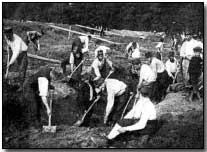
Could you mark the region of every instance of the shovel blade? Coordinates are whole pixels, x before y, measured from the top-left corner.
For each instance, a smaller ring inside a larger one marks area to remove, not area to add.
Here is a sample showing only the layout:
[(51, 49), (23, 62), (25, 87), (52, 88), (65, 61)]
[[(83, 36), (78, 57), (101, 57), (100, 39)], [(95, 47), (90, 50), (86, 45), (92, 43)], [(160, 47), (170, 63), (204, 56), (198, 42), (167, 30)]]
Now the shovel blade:
[(43, 131), (41, 132), (45, 133), (48, 132), (55, 133), (56, 131), (56, 126), (43, 126)]

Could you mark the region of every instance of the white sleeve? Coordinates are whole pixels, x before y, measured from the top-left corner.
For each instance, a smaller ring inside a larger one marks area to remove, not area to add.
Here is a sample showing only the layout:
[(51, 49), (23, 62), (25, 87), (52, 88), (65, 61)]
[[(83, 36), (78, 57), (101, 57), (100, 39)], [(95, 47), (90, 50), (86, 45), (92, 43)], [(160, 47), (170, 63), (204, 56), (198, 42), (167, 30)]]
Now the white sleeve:
[(86, 36), (85, 41), (85, 47), (82, 49), (82, 53), (84, 53), (88, 51), (89, 40)]
[(111, 92), (113, 91), (109, 88), (107, 88), (107, 103), (105, 115), (107, 118), (111, 112), (112, 109), (114, 104), (114, 99), (115, 95), (114, 92)]
[(101, 77), (100, 71), (99, 70), (98, 65), (95, 59), (93, 63), (92, 62), (92, 67), (94, 70), (95, 74), (97, 77)]
[(151, 112), (150, 108), (146, 107), (149, 105), (145, 105), (142, 111), (140, 119), (138, 122), (130, 126), (124, 127), (127, 131), (132, 131), (144, 129), (146, 125), (148, 120), (149, 120), (150, 112)]
[(165, 65), (166, 69), (166, 71), (167, 71), (169, 76), (172, 77), (173, 77), (171, 71), (170, 72), (170, 67), (169, 60), (168, 60)]
[(39, 77), (38, 80), (39, 95), (42, 97), (44, 97), (48, 96), (48, 90), (49, 82), (47, 78), (43, 77)]
[(126, 48), (127, 51), (132, 45), (132, 43), (129, 43)]
[(71, 64), (74, 64), (74, 56), (72, 52), (70, 55), (69, 63)]
[(14, 40), (16, 41), (12, 43), (15, 43), (15, 47), (11, 49), (14, 49), (12, 51), (13, 53), (11, 59), (9, 63), (10, 65), (13, 64), (19, 55), (20, 53), (21, 45), (22, 41), (18, 41)]

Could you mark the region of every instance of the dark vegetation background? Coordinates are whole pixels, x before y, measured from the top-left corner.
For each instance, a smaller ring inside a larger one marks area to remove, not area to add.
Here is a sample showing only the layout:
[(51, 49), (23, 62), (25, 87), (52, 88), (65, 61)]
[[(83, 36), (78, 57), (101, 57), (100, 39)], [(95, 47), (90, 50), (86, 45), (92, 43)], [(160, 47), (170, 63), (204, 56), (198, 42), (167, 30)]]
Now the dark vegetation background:
[(19, 20), (28, 20), (46, 22), (51, 22), (69, 24), (76, 24), (87, 25), (91, 27), (100, 26), (104, 26), (109, 28), (122, 29), (134, 30), (139, 31), (160, 31), (168, 33), (179, 32), (184, 30), (188, 30), (192, 32), (197, 32), (199, 31), (203, 33), (203, 25), (204, 3), (3, 3), (3, 18)]

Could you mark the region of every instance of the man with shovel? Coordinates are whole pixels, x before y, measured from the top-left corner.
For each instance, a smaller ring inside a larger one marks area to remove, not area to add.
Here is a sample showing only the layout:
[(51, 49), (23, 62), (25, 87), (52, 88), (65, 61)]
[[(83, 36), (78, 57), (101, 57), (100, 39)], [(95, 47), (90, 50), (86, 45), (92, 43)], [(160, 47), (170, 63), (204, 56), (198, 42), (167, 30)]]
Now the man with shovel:
[(127, 85), (123, 82), (118, 80), (118, 79), (109, 78), (104, 81), (103, 79), (100, 79), (96, 82), (95, 87), (96, 85), (96, 89), (95, 89), (97, 93), (98, 94), (103, 91), (106, 90), (107, 94), (107, 102), (104, 119), (104, 124), (106, 124), (113, 123), (120, 119), (122, 112), (129, 98), (130, 94), (130, 92)]
[[(69, 64), (70, 64), (71, 68), (71, 73), (76, 72), (76, 78), (79, 79), (82, 77), (80, 76), (82, 71), (83, 58), (83, 54), (78, 46), (74, 46), (70, 54), (70, 55), (69, 59), (64, 60), (61, 64), (62, 70), (63, 70), (63, 74), (66, 74), (66, 65)], [(75, 67), (77, 67), (76, 71), (74, 71)]]
[(36, 54), (40, 49), (40, 42), (39, 41), (43, 34), (44, 34), (43, 30), (41, 30), (41, 33), (37, 31), (29, 31), (25, 34), (27, 34), (27, 43), (28, 45), (31, 41), (31, 43), (35, 51)]
[(18, 91), (21, 91), (24, 80), (26, 76), (26, 72), (28, 64), (27, 53), (28, 46), (25, 43), (19, 36), (13, 33), (13, 29), (10, 27), (6, 27), (5, 29), (4, 27), (5, 39), (7, 43), (7, 51), (9, 56), (10, 48), (12, 51), (12, 55), (10, 61), (9, 58), (11, 57), (8, 57), (7, 67), (7, 71), (5, 77), (6, 79), (8, 76), (9, 68), (13, 65), (15, 61), (17, 61), (19, 68), (19, 69), (20, 87)]
[(27, 115), (26, 113), (28, 124), (29, 122), (29, 127), (31, 127), (31, 129), (40, 129), (41, 125), (41, 116), (40, 111), (43, 103), (47, 111), (48, 118), (49, 117), (51, 117), (51, 113), (52, 113), (50, 106), (48, 104), (48, 100), (49, 92), (48, 94), (49, 89), (54, 89), (54, 87), (50, 85), (51, 80), (55, 80), (59, 77), (59, 73), (55, 70), (47, 66), (42, 68), (41, 68), (38, 72), (31, 76), (26, 79), (23, 86), (23, 95), (24, 99), (27, 109)]
[(155, 107), (149, 98), (149, 92), (148, 88), (142, 88), (140, 91), (140, 96), (138, 100), (131, 110), (125, 115), (123, 119), (119, 120), (114, 126), (110, 132), (107, 137), (109, 146), (117, 139), (122, 135), (119, 135), (127, 132), (136, 133), (133, 131), (137, 131), (138, 135), (146, 135), (153, 134), (158, 126), (158, 121), (155, 119), (157, 118), (156, 113)]

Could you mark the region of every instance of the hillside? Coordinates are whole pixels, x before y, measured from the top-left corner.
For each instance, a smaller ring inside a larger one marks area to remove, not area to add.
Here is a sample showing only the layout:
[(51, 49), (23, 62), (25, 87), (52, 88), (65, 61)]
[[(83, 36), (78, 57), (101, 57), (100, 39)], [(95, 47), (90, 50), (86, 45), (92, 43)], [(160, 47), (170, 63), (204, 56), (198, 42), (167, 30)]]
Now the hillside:
[[(108, 134), (111, 128), (103, 126), (103, 115), (106, 103), (101, 101), (95, 106), (95, 110), (91, 122), (90, 127), (80, 127), (78, 128), (71, 125), (77, 120), (77, 113), (75, 97), (77, 96), (77, 92), (70, 86), (65, 86), (69, 91), (69, 95), (64, 98), (57, 95), (55, 98), (53, 108), (52, 124), (57, 126), (57, 133), (53, 134), (38, 133), (34, 133), (29, 130), (23, 128), (24, 123), (22, 102), (19, 94), (15, 92), (16, 90), (15, 84), (8, 84), (4, 79), (3, 82), (3, 148), (106, 148), (106, 142), (104, 135)], [(203, 148), (204, 144), (204, 123), (203, 102), (201, 103), (196, 100), (192, 103), (188, 101), (186, 91), (170, 92), (163, 101), (156, 105), (157, 114), (159, 119), (162, 123), (155, 134), (149, 137), (135, 136), (132, 138), (122, 141), (117, 142), (113, 147), (118, 148)], [(38, 52), (38, 55), (54, 59), (62, 60), (68, 53), (71, 47), (72, 40), (76, 36), (73, 34), (70, 40), (67, 39), (69, 33), (62, 31), (57, 31), (41, 23), (23, 23), (16, 21), (4, 20), (3, 24), (12, 26), (17, 34), (24, 38), (27, 30), (36, 30), (45, 29), (45, 35), (40, 39), (41, 51)], [(110, 57), (117, 67), (123, 69), (123, 75), (119, 76), (125, 77), (129, 84), (136, 84), (137, 80), (132, 80), (127, 74), (127, 68), (129, 64), (123, 53), (126, 45), (110, 45), (106, 43), (101, 43), (112, 48), (112, 52), (109, 52)], [(106, 36), (105, 38), (116, 42), (127, 43), (133, 40), (135, 41), (139, 41), (142, 55), (146, 50), (153, 51), (155, 48), (156, 43), (160, 38), (150, 33), (147, 39), (139, 39), (136, 37), (126, 37)], [(34, 59), (29, 59), (28, 75), (33, 73), (42, 66), (47, 65), (58, 67), (60, 66), (57, 64), (48, 63)], [(83, 66), (87, 68), (90, 64), (93, 58), (93, 51), (98, 42), (94, 39), (89, 46), (91, 60)], [(166, 40), (166, 47), (164, 54), (165, 60), (169, 51), (168, 47), (170, 42)], [(6, 61), (6, 53), (3, 51), (3, 72), (5, 71)], [(47, 124), (47, 118), (44, 110), (42, 111), (43, 117), (42, 119), (45, 125)], [(11, 78), (15, 80), (16, 67), (14, 66), (11, 70), (13, 73)], [(29, 53), (34, 53), (32, 46), (30, 44), (29, 49)], [(77, 28), (75, 30), (86, 32), (81, 29)], [(70, 27), (67, 25), (58, 25), (64, 27)], [(128, 107), (132, 107), (132, 102)]]

